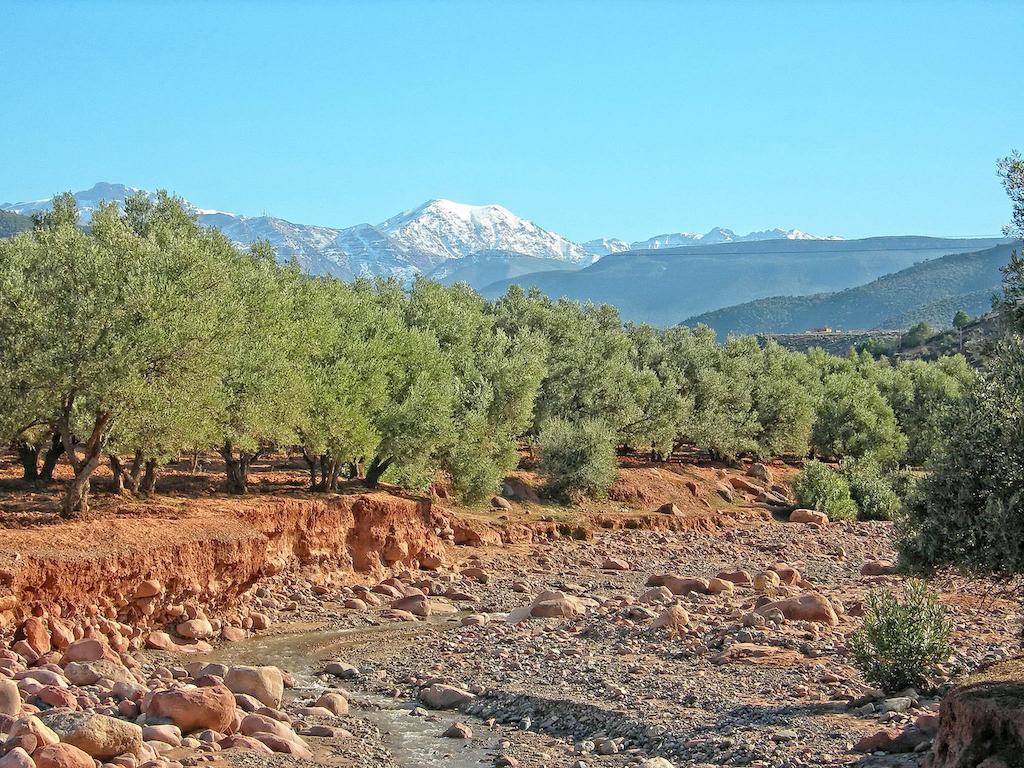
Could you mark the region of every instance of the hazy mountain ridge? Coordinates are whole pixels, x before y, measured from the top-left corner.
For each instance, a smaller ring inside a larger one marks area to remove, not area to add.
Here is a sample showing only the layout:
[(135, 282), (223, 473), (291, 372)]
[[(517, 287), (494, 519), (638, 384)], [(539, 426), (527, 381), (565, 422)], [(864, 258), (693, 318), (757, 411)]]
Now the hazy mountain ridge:
[(924, 320), (936, 327), (949, 327), (956, 310), (963, 309), (973, 316), (991, 309), (991, 299), (999, 289), (1002, 276), (1000, 270), (1018, 244), (1007, 241), (990, 248), (942, 256), (881, 277), (865, 284), (837, 292), (800, 296), (775, 296), (735, 305), (693, 316), (684, 321), (686, 325), (707, 324), (723, 337), (731, 333), (797, 333), (825, 326), (845, 330), (900, 329)]
[(481, 289), (489, 299), (502, 295), (513, 282), (527, 288), (535, 287), (552, 297), (615, 304), (626, 319), (666, 326), (728, 306), (776, 296), (806, 296), (840, 291), (855, 287), (929, 259), (993, 247), (1006, 241), (1000, 238), (953, 239), (905, 236), (833, 241), (813, 240), (766, 240), (625, 252), (608, 255), (593, 265), (575, 272), (545, 272), (499, 281)]

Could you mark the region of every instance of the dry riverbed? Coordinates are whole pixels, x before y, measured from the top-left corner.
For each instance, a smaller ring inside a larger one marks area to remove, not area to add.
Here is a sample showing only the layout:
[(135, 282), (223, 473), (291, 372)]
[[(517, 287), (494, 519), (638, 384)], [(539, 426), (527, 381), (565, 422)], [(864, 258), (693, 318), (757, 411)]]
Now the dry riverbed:
[[(213, 763), (408, 768), (494, 766), (767, 766), (918, 765), (932, 744), (941, 694), (965, 672), (1018, 653), (1019, 601), (994, 583), (944, 576), (931, 580), (955, 626), (953, 654), (932, 689), (884, 694), (865, 684), (845, 650), (870, 590), (898, 588), (892, 526), (885, 523), (782, 523), (754, 504), (758, 489), (740, 475), (640, 468), (618, 492), (649, 510), (665, 497), (692, 505), (685, 513), (633, 519), (606, 507), (586, 522), (565, 523), (528, 504), (448, 515), (418, 501), (377, 495), (308, 502), (284, 497), (232, 517), (202, 517), (181, 500), (177, 534), (190, 557), (177, 563), (181, 578), (144, 578), (177, 567), (158, 540), (132, 551), (128, 527), (148, 524), (145, 518), (115, 518), (110, 523), (124, 542), (94, 557), (26, 563), (14, 552), (12, 571), (41, 601), (0, 655), (0, 768), (162, 768)], [(34, 576), (71, 584), (68, 568), (79, 568), (98, 589), (130, 568), (136, 582), (103, 592), (106, 603), (82, 607), (32, 586)], [(742, 498), (718, 515), (708, 498), (729, 496), (722, 479)], [(203, 543), (204, 520), (217, 523), (217, 539)], [(260, 554), (259, 568), (238, 567), (252, 551)], [(361, 561), (388, 578), (359, 575)], [(46, 529), (25, 528), (18, 536), (47, 536)]]

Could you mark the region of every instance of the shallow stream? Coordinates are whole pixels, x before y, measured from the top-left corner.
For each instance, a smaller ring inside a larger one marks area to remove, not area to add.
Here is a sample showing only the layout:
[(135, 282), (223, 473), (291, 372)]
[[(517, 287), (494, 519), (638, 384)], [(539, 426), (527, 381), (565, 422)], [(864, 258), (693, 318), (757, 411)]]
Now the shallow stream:
[[(493, 764), (493, 753), (473, 742), (440, 736), (457, 718), (447, 713), (432, 712), (427, 716), (412, 715), (416, 702), (401, 701), (377, 694), (351, 690), (350, 715), (372, 722), (384, 737), (385, 743), (396, 764), (404, 768), (435, 768), (439, 766), (454, 768), (475, 768)], [(327, 688), (317, 675), (334, 648), (348, 641), (385, 633), (399, 625), (383, 625), (348, 629), (330, 630), (316, 629), (291, 633), (253, 637), (239, 642), (222, 644), (212, 653), (204, 656), (203, 660), (225, 664), (274, 665), (290, 672), (297, 680), (296, 693), (308, 697)]]

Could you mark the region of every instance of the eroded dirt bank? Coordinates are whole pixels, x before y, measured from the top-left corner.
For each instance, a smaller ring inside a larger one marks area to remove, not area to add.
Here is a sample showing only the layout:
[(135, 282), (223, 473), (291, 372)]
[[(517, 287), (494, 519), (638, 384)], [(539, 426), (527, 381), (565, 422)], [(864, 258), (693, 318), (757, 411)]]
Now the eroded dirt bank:
[(5, 530), (0, 541), (0, 625), (15, 626), (31, 614), (60, 616), (71, 624), (97, 615), (137, 627), (157, 625), (181, 617), (181, 606), (194, 603), (212, 615), (229, 613), (238, 606), (240, 597), (260, 579), (290, 568), (315, 572), (324, 578), (353, 572), (379, 574), (389, 567), (440, 561), (452, 531), (444, 515), (434, 510), (429, 500), (405, 498), (383, 492), (347, 496), (282, 498), (251, 497), (241, 500), (168, 507), (165, 514), (105, 518), (100, 522), (87, 520), (43, 528)]

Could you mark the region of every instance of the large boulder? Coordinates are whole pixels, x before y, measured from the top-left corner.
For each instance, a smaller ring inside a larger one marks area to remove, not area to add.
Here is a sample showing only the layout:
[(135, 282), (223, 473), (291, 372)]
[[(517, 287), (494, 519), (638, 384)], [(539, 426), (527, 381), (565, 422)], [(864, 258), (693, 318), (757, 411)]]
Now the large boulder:
[(272, 733), (284, 738), (290, 738), (294, 736), (294, 733), (289, 726), (285, 723), (265, 715), (253, 713), (245, 716), (241, 721), (239, 728), (239, 733), (246, 736), (253, 736), (259, 733)]
[(929, 768), (973, 768), (982, 764), (1018, 766), (1024, 751), (1024, 663), (1019, 659), (995, 665), (950, 691), (942, 701), (938, 731), (929, 760), (926, 764)]
[(224, 733), (231, 725), (235, 716), (235, 699), (231, 691), (222, 684), (201, 688), (159, 691), (151, 695), (143, 710), (148, 714), (171, 719), (185, 734), (202, 728)]
[(274, 752), (291, 755), (298, 758), (309, 760), (313, 755), (307, 744), (295, 734), (290, 737), (283, 737), (277, 734), (262, 732), (252, 733), (252, 738), (264, 744)]
[(80, 749), (70, 744), (60, 743), (36, 749), (32, 756), (36, 768), (95, 768), (95, 763), (89, 755)]
[(414, 594), (402, 598), (392, 603), (392, 609), (408, 612), (415, 616), (425, 618), (431, 614), (431, 606), (426, 595), (422, 594)]
[(92, 662), (71, 662), (65, 667), (64, 672), (68, 680), (75, 685), (82, 686), (93, 685), (103, 678), (113, 682), (130, 683), (137, 683), (136, 679), (132, 672), (122, 665), (107, 659), (100, 659)]
[(60, 663), (62, 667), (75, 662), (92, 662), (110, 656), (111, 652), (105, 642), (96, 638), (83, 638), (83, 639), (70, 643), (65, 649)]
[(754, 462), (747, 471), (747, 475), (755, 478), (765, 484), (771, 486), (774, 482), (774, 477), (772, 472), (768, 466), (760, 462)]
[(315, 703), (315, 706), (324, 708), (328, 710), (336, 716), (344, 716), (349, 714), (349, 703), (347, 698), (343, 694), (334, 691), (324, 693)]
[(6, 715), (17, 716), (20, 711), (22, 702), (19, 689), (16, 683), (11, 680), (0, 678), (0, 715)]
[(860, 573), (864, 576), (879, 576), (890, 575), (896, 572), (896, 567), (892, 562), (885, 560), (869, 560), (863, 563)]
[(535, 599), (530, 608), (529, 615), (535, 618), (565, 618), (574, 616), (584, 613), (589, 603), (575, 596), (565, 594), (559, 591), (543, 592)]
[(671, 636), (677, 636), (682, 634), (686, 629), (689, 622), (689, 616), (685, 609), (677, 605), (673, 605), (666, 608), (655, 620), (652, 625), (652, 629), (657, 630), (664, 630)]
[(27, 735), (35, 737), (37, 744), (43, 746), (55, 744), (59, 742), (59, 736), (36, 716), (32, 715), (14, 721), (7, 736), (12, 737)]
[(77, 747), (92, 757), (101, 759), (114, 757), (127, 753), (138, 756), (143, 745), (142, 730), (138, 725), (104, 715), (86, 712), (55, 712), (41, 715), (40, 719), (60, 737), (61, 742)]
[(20, 631), (29, 647), (37, 656), (41, 656), (51, 650), (51, 641), (50, 632), (44, 620), (34, 616), (27, 619), (23, 624)]
[(681, 577), (670, 574), (661, 576), (657, 576), (649, 578), (647, 583), (651, 586), (664, 586), (670, 590), (674, 595), (681, 596), (686, 596), (693, 592), (704, 594), (709, 593), (709, 585), (707, 580), (700, 578), (695, 578)]
[(13, 747), (7, 754), (0, 758), (0, 768), (35, 768), (35, 764), (29, 754), (21, 747)]
[(279, 707), (283, 696), (284, 686), (283, 673), (277, 667), (271, 666), (254, 667), (250, 666), (234, 666), (229, 669), (224, 679), (224, 683), (231, 692), (249, 695), (257, 699), (267, 706), (274, 708)]
[(789, 516), (788, 520), (792, 523), (814, 524), (824, 526), (829, 523), (829, 519), (826, 513), (816, 510), (800, 508), (792, 511)]
[(420, 690), (419, 695), (420, 701), (428, 707), (439, 710), (456, 709), (475, 699), (474, 695), (460, 688), (440, 683), (436, 683)]
[(178, 635), (185, 638), (195, 640), (204, 640), (212, 638), (214, 634), (214, 630), (210, 621), (204, 618), (196, 618), (178, 624), (175, 629)]
[(832, 605), (823, 595), (815, 592), (806, 592), (801, 594), (767, 603), (756, 610), (759, 614), (764, 614), (772, 610), (779, 610), (787, 620), (815, 622), (834, 626), (838, 624), (838, 618)]

